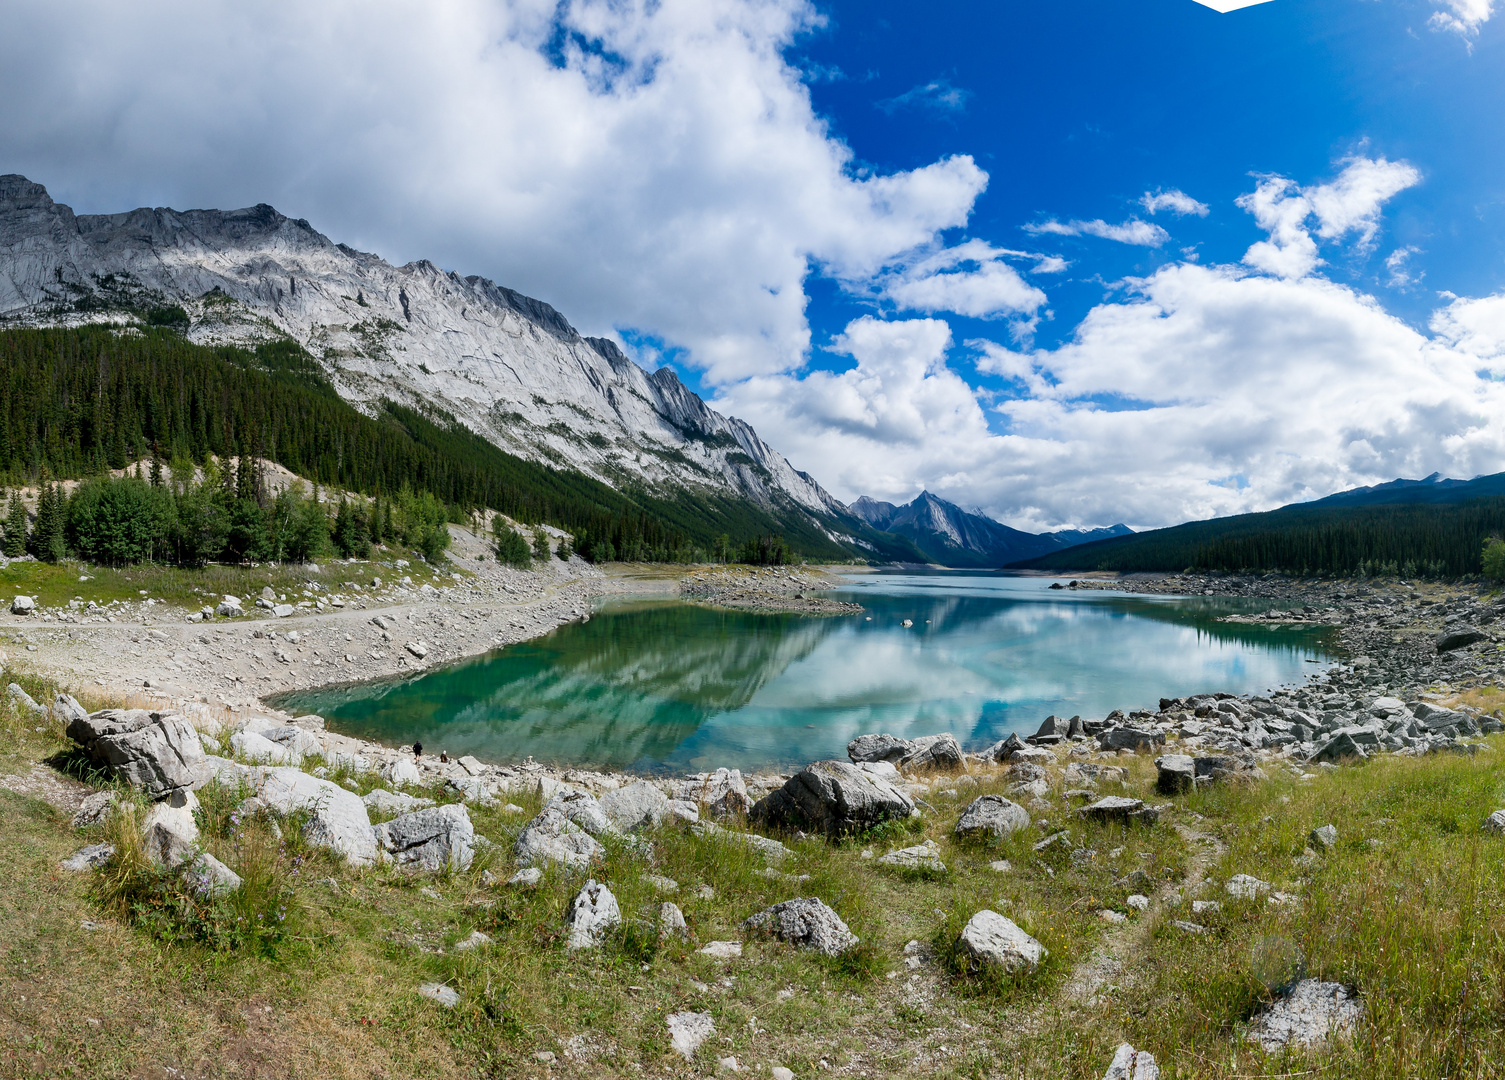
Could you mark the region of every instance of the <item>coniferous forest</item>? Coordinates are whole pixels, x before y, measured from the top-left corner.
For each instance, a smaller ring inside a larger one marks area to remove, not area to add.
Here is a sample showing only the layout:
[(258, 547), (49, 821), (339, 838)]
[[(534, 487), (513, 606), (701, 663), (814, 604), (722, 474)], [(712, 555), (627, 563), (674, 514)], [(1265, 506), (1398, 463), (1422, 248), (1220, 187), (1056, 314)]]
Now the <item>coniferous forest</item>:
[(1021, 568), (1067, 571), (1107, 570), (1125, 572), (1228, 571), (1278, 571), (1297, 574), (1398, 574), (1410, 577), (1456, 577), (1481, 573), (1481, 554), (1488, 538), (1505, 535), (1505, 498), (1487, 498), (1452, 504), (1418, 504), (1357, 507), (1286, 507), (1273, 511), (1191, 523), (1087, 544), (1017, 564)]
[[(477, 510), (493, 509), (525, 523), (551, 523), (573, 534), (573, 550), (592, 560), (686, 561), (749, 554), (759, 561), (799, 553), (824, 558), (849, 557), (811, 522), (777, 517), (740, 500), (707, 494), (665, 498), (640, 491), (620, 491), (578, 472), (549, 468), (506, 453), (450, 418), (385, 401), (378, 417), (367, 416), (338, 397), (313, 359), (296, 342), (278, 341), (254, 349), (197, 346), (150, 320), (144, 328), (17, 329), (0, 331), (0, 473), (11, 486), (41, 482), (43, 496), (27, 544), (43, 558), (69, 550), (103, 561), (303, 558), (327, 541), (345, 554), (373, 541), (394, 541), (437, 553), (444, 520), (465, 521)], [(259, 457), (276, 462), (310, 482), (364, 495), (329, 520), (333, 508), (294, 492), (269, 500), (257, 474)], [(107, 473), (151, 459), (150, 476), (110, 481)], [(55, 480), (92, 478), (65, 501)]]

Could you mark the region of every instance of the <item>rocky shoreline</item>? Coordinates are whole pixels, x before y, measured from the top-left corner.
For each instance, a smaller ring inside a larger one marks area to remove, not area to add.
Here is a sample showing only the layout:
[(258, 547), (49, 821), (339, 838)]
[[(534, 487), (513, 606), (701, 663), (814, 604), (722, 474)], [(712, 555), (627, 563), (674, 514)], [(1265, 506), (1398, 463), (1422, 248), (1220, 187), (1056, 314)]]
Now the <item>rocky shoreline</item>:
[(843, 615), (860, 613), (864, 608), (859, 604), (809, 594), (837, 587), (841, 582), (829, 573), (807, 568), (766, 567), (758, 568), (725, 566), (694, 570), (682, 578), (679, 594), (686, 600), (742, 610), (784, 612), (814, 615)]

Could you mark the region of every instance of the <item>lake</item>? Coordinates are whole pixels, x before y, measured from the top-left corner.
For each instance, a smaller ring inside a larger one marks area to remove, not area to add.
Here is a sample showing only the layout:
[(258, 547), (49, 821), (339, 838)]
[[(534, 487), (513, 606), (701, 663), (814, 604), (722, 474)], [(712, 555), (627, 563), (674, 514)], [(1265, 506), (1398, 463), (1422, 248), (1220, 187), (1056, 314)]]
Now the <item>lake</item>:
[(1302, 680), (1329, 661), (1327, 630), (1219, 623), (1219, 615), (1266, 609), (1266, 601), (1049, 590), (1050, 579), (970, 572), (856, 574), (829, 595), (863, 604), (863, 614), (833, 617), (742, 612), (664, 600), (609, 601), (584, 622), (417, 677), (283, 695), (280, 708), (322, 714), (332, 730), (393, 745), (422, 741), (427, 752), (445, 751), (499, 763), (524, 759), (642, 771), (696, 771), (722, 766), (754, 770), (844, 755), (848, 740), (868, 731), (911, 737), (951, 730), (970, 751), (1017, 732), (1031, 735), (1047, 715), (1102, 717), (1115, 708), (1157, 707), (1159, 697), (1214, 691), (1257, 692)]

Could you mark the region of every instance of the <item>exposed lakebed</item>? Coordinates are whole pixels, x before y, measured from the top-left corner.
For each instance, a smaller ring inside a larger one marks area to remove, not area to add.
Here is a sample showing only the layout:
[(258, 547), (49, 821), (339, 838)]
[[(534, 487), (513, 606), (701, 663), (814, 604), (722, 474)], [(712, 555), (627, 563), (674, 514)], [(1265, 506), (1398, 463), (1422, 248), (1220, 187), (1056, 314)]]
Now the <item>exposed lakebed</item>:
[(830, 596), (863, 604), (863, 613), (839, 617), (736, 611), (668, 600), (613, 600), (587, 620), (416, 678), (295, 693), (276, 701), (285, 710), (319, 712), (336, 731), (393, 745), (422, 741), (426, 749), (502, 762), (523, 759), (648, 771), (688, 772), (721, 766), (757, 769), (844, 755), (847, 741), (862, 732), (883, 731), (906, 737), (951, 730), (971, 750), (1015, 732), (1031, 734), (1047, 714), (1101, 716), (1115, 708), (1155, 707), (1160, 697), (1210, 691), (1255, 692), (1302, 680), (1327, 659), (1332, 639), (1324, 628), (1219, 623), (1219, 616), (1265, 609), (1264, 601), (1051, 591), (1047, 579), (976, 573), (893, 574), (860, 575)]

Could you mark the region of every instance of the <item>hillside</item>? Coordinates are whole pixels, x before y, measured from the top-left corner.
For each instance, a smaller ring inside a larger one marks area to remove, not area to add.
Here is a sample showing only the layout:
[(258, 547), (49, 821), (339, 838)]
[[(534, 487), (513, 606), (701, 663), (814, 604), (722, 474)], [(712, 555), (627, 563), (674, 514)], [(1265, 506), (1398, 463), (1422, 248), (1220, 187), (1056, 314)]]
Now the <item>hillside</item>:
[(945, 566), (963, 568), (997, 568), (1008, 563), (1103, 538), (1131, 533), (1125, 524), (1091, 531), (1065, 530), (1052, 533), (1034, 534), (1010, 528), (978, 512), (969, 512), (926, 491), (902, 507), (862, 496), (846, 509), (872, 526), (909, 539), (932, 561)]
[(314, 373), (338, 396), (372, 419), (390, 420), (394, 409), (446, 418), (519, 461), (625, 492), (701, 535), (783, 532), (807, 553), (827, 556), (909, 551), (875, 535), (806, 474), (796, 471), (746, 423), (712, 411), (666, 367), (649, 375), (606, 339), (584, 337), (553, 307), (482, 278), (443, 271), (425, 259), (398, 267), (334, 241), (265, 205), (235, 211), (143, 209), (118, 214), (78, 215), (23, 176), (0, 176), (0, 321), (18, 327), (124, 324), (134, 317), (172, 329), (194, 344), (252, 351), (293, 341)]
[(1412, 576), (1458, 576), (1480, 572), (1482, 546), (1488, 536), (1505, 534), (1505, 498), (1476, 498), (1463, 502), (1386, 505), (1297, 504), (1266, 512), (1190, 523), (1096, 542), (1013, 564), (1013, 568), (1058, 571), (1176, 572), (1184, 569), (1347, 574), (1384, 571)]

